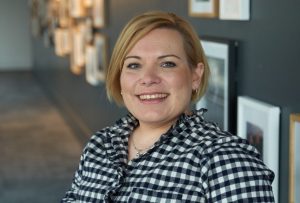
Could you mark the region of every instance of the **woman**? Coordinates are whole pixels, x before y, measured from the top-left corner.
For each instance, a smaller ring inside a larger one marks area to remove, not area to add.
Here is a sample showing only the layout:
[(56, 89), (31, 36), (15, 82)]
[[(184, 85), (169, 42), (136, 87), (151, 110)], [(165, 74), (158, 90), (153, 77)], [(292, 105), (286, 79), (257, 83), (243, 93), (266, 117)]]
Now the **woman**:
[(124, 28), (115, 46), (106, 78), (108, 96), (119, 104), (124, 104), (130, 113), (111, 126), (101, 130), (95, 134), (85, 148), (71, 188), (61, 202), (196, 202), (274, 202), (271, 185), (274, 175), (263, 163), (258, 152), (243, 139), (220, 130), (215, 124), (205, 121), (203, 117), (204, 110), (190, 112), (189, 107), (192, 101), (199, 99), (204, 93), (207, 86), (209, 74), (209, 68), (197, 35), (189, 23), (174, 14), (161, 12), (148, 12), (134, 18)]

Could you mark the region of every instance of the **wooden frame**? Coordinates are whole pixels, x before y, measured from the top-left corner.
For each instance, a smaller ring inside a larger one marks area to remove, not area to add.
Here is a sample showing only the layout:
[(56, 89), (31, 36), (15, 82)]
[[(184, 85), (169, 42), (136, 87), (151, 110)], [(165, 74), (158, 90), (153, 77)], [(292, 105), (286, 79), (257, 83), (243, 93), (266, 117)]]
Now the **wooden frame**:
[(65, 0), (63, 1), (59, 1), (57, 2), (58, 6), (58, 16), (59, 26), (61, 27), (65, 27), (65, 28), (69, 26), (70, 24), (71, 18), (70, 20), (69, 4), (70, 6), (69, 0)]
[(105, 25), (105, 1), (103, 0), (94, 0), (93, 3), (92, 13), (93, 19), (93, 26), (96, 28), (103, 28)]
[(83, 1), (81, 0), (69, 0), (69, 8), (70, 16), (74, 18), (80, 18), (85, 17), (87, 13), (85, 5)]
[(201, 39), (201, 43), (208, 61), (209, 66), (211, 71), (211, 74), (208, 88), (205, 94), (196, 104), (196, 109), (205, 108), (209, 111), (205, 114), (206, 118), (215, 122), (224, 130), (229, 131), (232, 133), (236, 133), (236, 99), (235, 82), (236, 60), (237, 42), (234, 40), (225, 39), (208, 37), (204, 37)]
[(81, 74), (83, 71), (85, 63), (85, 52), (86, 38), (85, 34), (86, 32), (86, 28), (84, 24), (85, 23), (81, 23), (72, 28), (72, 50), (70, 56), (70, 66), (71, 72), (77, 75)]
[(279, 169), (279, 127), (280, 111), (279, 107), (268, 104), (249, 97), (243, 96), (238, 96), (238, 135), (248, 140), (252, 145), (256, 147), (261, 154), (264, 162), (275, 174), (275, 178), (272, 184), (275, 202), (278, 202), (278, 191)]
[(250, 20), (250, 0), (220, 0), (220, 6), (219, 15), (220, 19), (225, 20)]
[(300, 139), (300, 113), (297, 114), (291, 114), (290, 117), (290, 128), (289, 149), (289, 163), (290, 161), (289, 168), (289, 203), (296, 203), (300, 202), (300, 196), (299, 192), (300, 186), (300, 158), (299, 153), (296, 152), (299, 151)]
[(56, 28), (54, 32), (54, 39), (55, 53), (59, 56), (64, 56), (70, 53), (71, 51), (71, 38), (70, 29), (64, 28)]
[(193, 17), (214, 18), (217, 18), (219, 14), (219, 0), (189, 0), (189, 15)]

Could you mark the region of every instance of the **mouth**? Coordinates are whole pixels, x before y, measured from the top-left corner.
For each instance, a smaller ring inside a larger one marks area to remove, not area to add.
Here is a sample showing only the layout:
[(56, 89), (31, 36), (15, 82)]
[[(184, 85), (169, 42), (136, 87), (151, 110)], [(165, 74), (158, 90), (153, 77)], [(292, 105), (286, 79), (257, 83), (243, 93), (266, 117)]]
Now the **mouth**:
[(156, 93), (152, 94), (143, 94), (137, 95), (140, 100), (145, 101), (161, 100), (162, 100), (168, 97), (168, 94), (164, 93)]

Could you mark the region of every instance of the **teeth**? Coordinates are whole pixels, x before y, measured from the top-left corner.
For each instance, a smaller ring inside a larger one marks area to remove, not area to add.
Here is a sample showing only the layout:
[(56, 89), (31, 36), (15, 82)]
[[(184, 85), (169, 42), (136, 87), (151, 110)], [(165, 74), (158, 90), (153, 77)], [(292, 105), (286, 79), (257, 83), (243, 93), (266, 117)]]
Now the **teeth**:
[(139, 98), (143, 100), (147, 100), (156, 99), (164, 98), (168, 95), (166, 94), (152, 94), (150, 95), (140, 95)]

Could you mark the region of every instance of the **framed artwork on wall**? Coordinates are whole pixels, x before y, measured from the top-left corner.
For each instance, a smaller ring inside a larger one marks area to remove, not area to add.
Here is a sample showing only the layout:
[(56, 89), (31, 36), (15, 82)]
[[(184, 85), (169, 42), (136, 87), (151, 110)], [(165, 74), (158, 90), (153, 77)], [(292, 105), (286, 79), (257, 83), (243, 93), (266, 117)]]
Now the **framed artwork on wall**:
[(80, 0), (69, 0), (69, 8), (70, 16), (74, 18), (78, 18), (85, 17), (87, 13), (86, 8), (84, 4), (84, 1)]
[(64, 56), (70, 53), (71, 51), (71, 37), (70, 30), (65, 28), (56, 28), (54, 32), (54, 39), (55, 53), (59, 56)]
[(65, 1), (67, 0), (63, 1), (59, 1), (57, 2), (58, 6), (58, 16), (59, 26), (62, 27), (68, 27), (70, 24), (71, 19), (69, 13), (69, 1)]
[(249, 97), (243, 96), (238, 96), (238, 124), (237, 135), (248, 140), (250, 144), (257, 148), (257, 149), (261, 154), (264, 162), (275, 174), (275, 178), (272, 185), (274, 196), (277, 203), (278, 201), (278, 179), (279, 175), (278, 171), (279, 163), (279, 127), (280, 111), (279, 107), (268, 104), (254, 99)]
[(105, 25), (105, 4), (104, 0), (94, 0), (93, 3), (92, 13), (93, 19), (93, 26), (97, 28), (103, 28)]
[(300, 150), (300, 113), (296, 114), (291, 114), (290, 117), (290, 127), (289, 154), (289, 163), (290, 161), (289, 168), (289, 203), (295, 203), (300, 202), (300, 192), (299, 194), (300, 188), (300, 156), (298, 151)]
[(87, 8), (91, 8), (93, 5), (93, 0), (83, 0), (84, 6)]
[(219, 11), (219, 0), (189, 0), (189, 15), (195, 17), (214, 18), (218, 17)]
[(235, 83), (236, 60), (237, 42), (234, 40), (223, 39), (207, 37), (202, 37), (201, 43), (208, 61), (211, 72), (208, 89), (203, 97), (196, 104), (196, 109), (205, 108), (209, 110), (205, 115), (206, 119), (216, 122), (222, 129), (235, 133), (236, 129), (236, 87)]
[(84, 24), (78, 24), (76, 27), (72, 28), (72, 48), (73, 46), (70, 56), (70, 66), (71, 72), (77, 75), (81, 74), (83, 71), (85, 63), (85, 52), (86, 38), (85, 34), (86, 32), (86, 28)]
[(95, 41), (93, 45), (87, 45), (86, 50), (86, 79), (88, 83), (94, 86), (98, 85), (101, 81), (104, 81), (105, 77), (105, 70), (107, 63), (106, 55), (107, 49), (106, 51), (107, 45), (107, 41), (105, 36), (100, 34), (96, 34), (98, 35), (95, 35)]
[(220, 0), (219, 14), (219, 18), (225, 20), (250, 20), (250, 0)]
[(86, 62), (85, 73), (86, 81), (90, 84), (94, 86), (98, 85), (99, 84), (97, 68), (97, 59), (95, 46), (93, 45), (88, 44), (86, 47)]
[(107, 37), (103, 34), (97, 33), (96, 35), (95, 33), (95, 38), (94, 42), (96, 50), (97, 58), (97, 70), (99, 73), (99, 80), (104, 81), (105, 71), (108, 65), (108, 57), (107, 52), (108, 46)]

